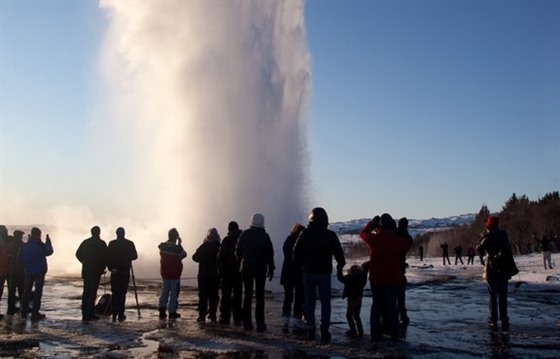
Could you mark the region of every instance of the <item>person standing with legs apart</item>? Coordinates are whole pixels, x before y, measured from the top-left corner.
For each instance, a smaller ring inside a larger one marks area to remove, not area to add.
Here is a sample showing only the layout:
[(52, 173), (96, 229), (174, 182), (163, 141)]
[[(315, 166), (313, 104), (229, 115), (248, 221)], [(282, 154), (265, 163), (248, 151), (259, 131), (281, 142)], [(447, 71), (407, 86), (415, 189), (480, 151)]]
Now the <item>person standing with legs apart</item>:
[(112, 320), (122, 322), (126, 320), (125, 311), (125, 306), (126, 296), (130, 279), (130, 274), (132, 261), (137, 259), (138, 255), (134, 243), (130, 240), (125, 238), (125, 228), (119, 227), (116, 231), (117, 238), (111, 241), (108, 246), (107, 255), (107, 266), (111, 274), (112, 310)]
[(499, 228), (499, 219), (495, 216), (488, 216), (485, 222), (486, 231), (484, 231), (476, 250), (483, 256), (486, 254), (484, 265), (483, 277), (487, 282), (489, 297), (489, 310), (490, 314), (487, 323), (492, 329), (496, 329), (498, 319), (501, 320), (502, 330), (509, 330), (508, 303), (507, 304), (508, 288), (508, 282), (510, 278), (518, 272), (514, 262), (507, 233)]
[(173, 228), (168, 231), (168, 240), (159, 244), (158, 248), (160, 255), (160, 272), (162, 279), (162, 292), (159, 299), (159, 318), (164, 320), (167, 316), (166, 310), (168, 310), (170, 319), (180, 318), (180, 314), (177, 312), (178, 308), (178, 297), (180, 290), (180, 283), (183, 267), (182, 259), (188, 256), (182, 246), (182, 241), (177, 230)]
[(252, 330), (252, 309), (253, 287), (255, 290), (255, 297), (256, 301), (255, 312), (255, 317), (257, 328), (257, 332), (262, 332), (266, 331), (265, 316), (265, 300), (264, 296), (265, 286), (267, 275), (271, 282), (274, 275), (275, 266), (274, 263), (274, 252), (272, 243), (270, 237), (266, 231), (264, 225), (264, 217), (261, 213), (256, 213), (251, 217), (250, 228), (242, 232), (239, 238), (236, 249), (236, 257), (240, 264), (240, 271), (242, 275), (244, 287), (243, 314), (243, 326), (245, 330)]
[(351, 337), (357, 337), (362, 338), (364, 334), (361, 318), (361, 312), (363, 293), (363, 289), (367, 282), (367, 278), (369, 270), (369, 262), (366, 262), (361, 265), (353, 265), (347, 275), (343, 274), (342, 268), (338, 268), (337, 273), (338, 280), (344, 284), (342, 299), (347, 298), (347, 307), (346, 316), (349, 326), (349, 330), (345, 333)]
[(280, 283), (284, 288), (284, 298), (282, 310), (282, 319), (283, 323), (282, 330), (285, 334), (289, 332), (289, 327), (290, 317), (292, 310), (292, 302), (293, 304), (293, 332), (299, 332), (305, 329), (302, 321), (304, 296), (303, 289), (303, 282), (301, 269), (293, 263), (293, 248), (300, 234), (305, 227), (301, 224), (297, 223), (292, 228), (290, 234), (286, 239), (283, 245), (283, 250), (284, 258), (282, 267)]
[(459, 260), (461, 263), (461, 265), (464, 265), (464, 263), (462, 259), (462, 247), (461, 245), (457, 245), (454, 249), (455, 255), (456, 255), (455, 260), (455, 265), (457, 265)]
[(207, 314), (211, 322), (216, 322), (216, 316), (219, 299), (219, 286), (218, 267), (217, 263), (220, 246), (220, 237), (215, 227), (208, 230), (202, 245), (200, 245), (191, 258), (199, 264), (198, 279), (198, 293), (199, 297), (198, 308), (199, 316), (197, 322), (205, 322)]
[(82, 269), (81, 273), (83, 281), (83, 289), (81, 306), (82, 314), (82, 320), (85, 322), (100, 319), (94, 313), (95, 301), (97, 297), (97, 292), (101, 276), (105, 271), (107, 260), (107, 243), (100, 238), (100, 229), (97, 225), (91, 228), (91, 237), (83, 241), (78, 248), (76, 253), (76, 257), (82, 264)]
[(18, 254), (18, 260), (23, 267), (25, 276), (24, 283), (24, 291), (23, 298), (21, 302), (21, 317), (26, 319), (29, 312), (29, 302), (33, 286), (35, 289), (33, 296), (33, 305), (31, 315), (31, 320), (39, 320), (45, 318), (44, 314), (40, 313), (41, 303), (45, 276), (48, 268), (46, 257), (52, 255), (54, 251), (48, 233), (44, 244), (41, 238), (41, 229), (34, 227), (31, 230), (31, 236), (27, 243), (23, 244)]
[(321, 306), (321, 342), (326, 343), (330, 341), (331, 335), (329, 331), (331, 312), (331, 276), (333, 269), (333, 256), (337, 263), (337, 269), (344, 268), (345, 262), (344, 254), (338, 237), (335, 232), (328, 229), (328, 215), (324, 208), (318, 207), (312, 210), (308, 217), (309, 223), (308, 227), (302, 231), (294, 247), (294, 262), (302, 269), (303, 277), (306, 327), (308, 340), (315, 340), (315, 319), (316, 293), (318, 289)]
[(239, 271), (239, 264), (236, 259), (235, 250), (241, 231), (237, 222), (231, 221), (228, 225), (228, 235), (222, 240), (218, 257), (218, 273), (221, 280), (221, 290), (220, 315), (219, 323), (225, 325), (229, 325), (231, 316), (233, 316), (235, 326), (242, 326), (242, 296), (243, 286), (241, 274)]

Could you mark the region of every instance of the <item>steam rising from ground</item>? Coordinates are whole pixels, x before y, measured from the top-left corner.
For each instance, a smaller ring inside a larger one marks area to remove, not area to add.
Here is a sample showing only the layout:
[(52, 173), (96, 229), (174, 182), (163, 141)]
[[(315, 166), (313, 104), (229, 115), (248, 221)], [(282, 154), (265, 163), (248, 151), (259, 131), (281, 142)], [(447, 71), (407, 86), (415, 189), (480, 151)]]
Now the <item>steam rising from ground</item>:
[[(280, 267), (282, 254), (280, 245), (295, 221), (302, 221), (308, 208), (306, 128), (304, 118), (310, 78), (309, 57), (305, 42), (303, 7), (301, 1), (220, 1), (148, 1), (134, 2), (102, 0), (101, 7), (108, 13), (110, 25), (103, 48), (102, 61), (118, 145), (107, 159), (120, 166), (112, 169), (121, 179), (115, 200), (122, 201), (122, 218), (129, 218), (127, 232), (136, 243), (140, 253), (137, 272), (141, 275), (155, 275), (158, 269), (156, 244), (165, 239), (169, 228), (178, 227), (190, 257), (210, 227), (216, 227), (224, 237), (229, 220), (237, 220), (242, 228), (247, 228), (252, 212), (264, 213), (266, 227), (276, 245), (276, 264)], [(113, 239), (114, 227), (111, 232), (102, 238)]]

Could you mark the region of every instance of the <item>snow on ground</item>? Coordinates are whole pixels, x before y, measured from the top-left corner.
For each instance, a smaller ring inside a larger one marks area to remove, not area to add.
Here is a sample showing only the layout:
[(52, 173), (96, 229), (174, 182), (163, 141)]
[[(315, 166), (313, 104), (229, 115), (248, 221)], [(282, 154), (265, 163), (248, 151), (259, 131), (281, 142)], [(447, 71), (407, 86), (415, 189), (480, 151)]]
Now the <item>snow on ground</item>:
[[(268, 329), (266, 333), (247, 332), (235, 327), (225, 327), (209, 323), (202, 324), (196, 323), (197, 292), (194, 288), (183, 288), (180, 299), (182, 318), (172, 322), (158, 320), (157, 302), (160, 286), (159, 279), (137, 279), (141, 318), (137, 313), (133, 292), (129, 292), (127, 300), (127, 322), (114, 324), (107, 318), (87, 324), (82, 323), (80, 313), (81, 282), (79, 278), (61, 277), (47, 277), (43, 309), (48, 319), (33, 323), (14, 316), (7, 316), (0, 320), (0, 356), (30, 358), (45, 357), (72, 358), (84, 357), (107, 358), (213, 358), (226, 359), (249, 358), (446, 358), (560, 358), (560, 272), (556, 266), (553, 270), (544, 270), (540, 253), (515, 258), (521, 273), (510, 282), (509, 301), (509, 313), (512, 325), (509, 332), (491, 331), (486, 326), (488, 294), (481, 278), (482, 268), (476, 257), (474, 265), (443, 266), (441, 258), (409, 258), (407, 304), (411, 324), (403, 332), (404, 338), (396, 343), (389, 340), (373, 343), (368, 339), (370, 298), (366, 296), (363, 303), (362, 318), (366, 332), (366, 339), (351, 339), (346, 337), (345, 301), (340, 298), (339, 286), (333, 291), (331, 331), (334, 339), (327, 345), (321, 345), (318, 341), (307, 342), (292, 334), (285, 335), (280, 331), (282, 298), (281, 290), (267, 293), (266, 309)], [(560, 263), (560, 255), (554, 252), (553, 257), (556, 263)], [(0, 310), (5, 313), (5, 298), (2, 299)], [(186, 285), (193, 280), (185, 280)]]

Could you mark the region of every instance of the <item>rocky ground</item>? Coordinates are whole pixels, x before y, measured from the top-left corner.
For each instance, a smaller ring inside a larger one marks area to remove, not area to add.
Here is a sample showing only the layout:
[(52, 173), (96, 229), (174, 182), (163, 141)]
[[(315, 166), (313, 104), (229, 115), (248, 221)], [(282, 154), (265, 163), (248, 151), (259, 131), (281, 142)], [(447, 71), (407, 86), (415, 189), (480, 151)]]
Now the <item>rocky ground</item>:
[[(353, 339), (346, 337), (345, 304), (337, 290), (333, 292), (333, 308), (332, 343), (324, 345), (318, 341), (308, 342), (292, 334), (282, 334), (280, 318), (282, 295), (279, 291), (267, 293), (266, 309), (268, 330), (264, 333), (246, 332), (239, 328), (196, 322), (196, 289), (184, 288), (180, 297), (182, 317), (171, 322), (159, 320), (156, 305), (160, 284), (158, 280), (137, 280), (140, 312), (139, 318), (133, 293), (129, 291), (127, 317), (124, 323), (113, 323), (109, 318), (87, 323), (82, 323), (79, 309), (81, 286), (80, 278), (48, 277), (45, 289), (43, 311), (48, 318), (37, 322), (22, 319), (18, 316), (6, 316), (0, 320), (0, 357), (40, 358), (45, 357), (72, 358), (76, 357), (111, 358), (277, 358), (476, 358), (484, 357), (503, 358), (560, 358), (560, 286), (551, 278), (551, 283), (534, 283), (519, 276), (512, 281), (510, 287), (510, 315), (512, 324), (509, 332), (489, 330), (485, 324), (487, 313), (487, 295), (485, 285), (480, 279), (480, 266), (454, 266), (442, 267), (439, 261), (419, 263), (412, 261), (409, 274), (411, 284), (407, 293), (408, 306), (411, 323), (404, 334), (403, 340), (396, 342), (388, 340), (372, 343), (369, 338)], [(370, 298), (365, 297), (361, 314), (368, 334)], [(538, 270), (538, 257), (531, 266), (522, 267), (522, 274)], [(551, 272), (549, 277), (556, 278), (557, 272)], [(0, 309), (5, 312), (5, 298)]]

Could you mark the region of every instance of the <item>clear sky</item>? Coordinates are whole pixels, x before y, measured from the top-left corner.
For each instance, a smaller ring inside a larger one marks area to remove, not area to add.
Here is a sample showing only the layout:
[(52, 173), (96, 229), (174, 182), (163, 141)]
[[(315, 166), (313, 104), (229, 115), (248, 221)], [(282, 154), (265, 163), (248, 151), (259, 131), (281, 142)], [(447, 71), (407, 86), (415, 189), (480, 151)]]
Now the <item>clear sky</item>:
[[(513, 193), (526, 194), (531, 200), (560, 189), (560, 1), (314, 1), (305, 2), (305, 17), (312, 68), (312, 89), (307, 117), (309, 149), (311, 156), (311, 194), (313, 205), (325, 206), (333, 222), (368, 217), (384, 212), (417, 219), (448, 216), (478, 211), (483, 203), (496, 212)], [(99, 104), (99, 52), (107, 25), (105, 15), (95, 1), (0, 1), (0, 221), (41, 222), (40, 212), (52, 203), (92, 204), (101, 209), (111, 201), (96, 194), (95, 188), (111, 180), (109, 168), (92, 160), (92, 149), (105, 147), (102, 135), (93, 142), (88, 134), (95, 131)]]

